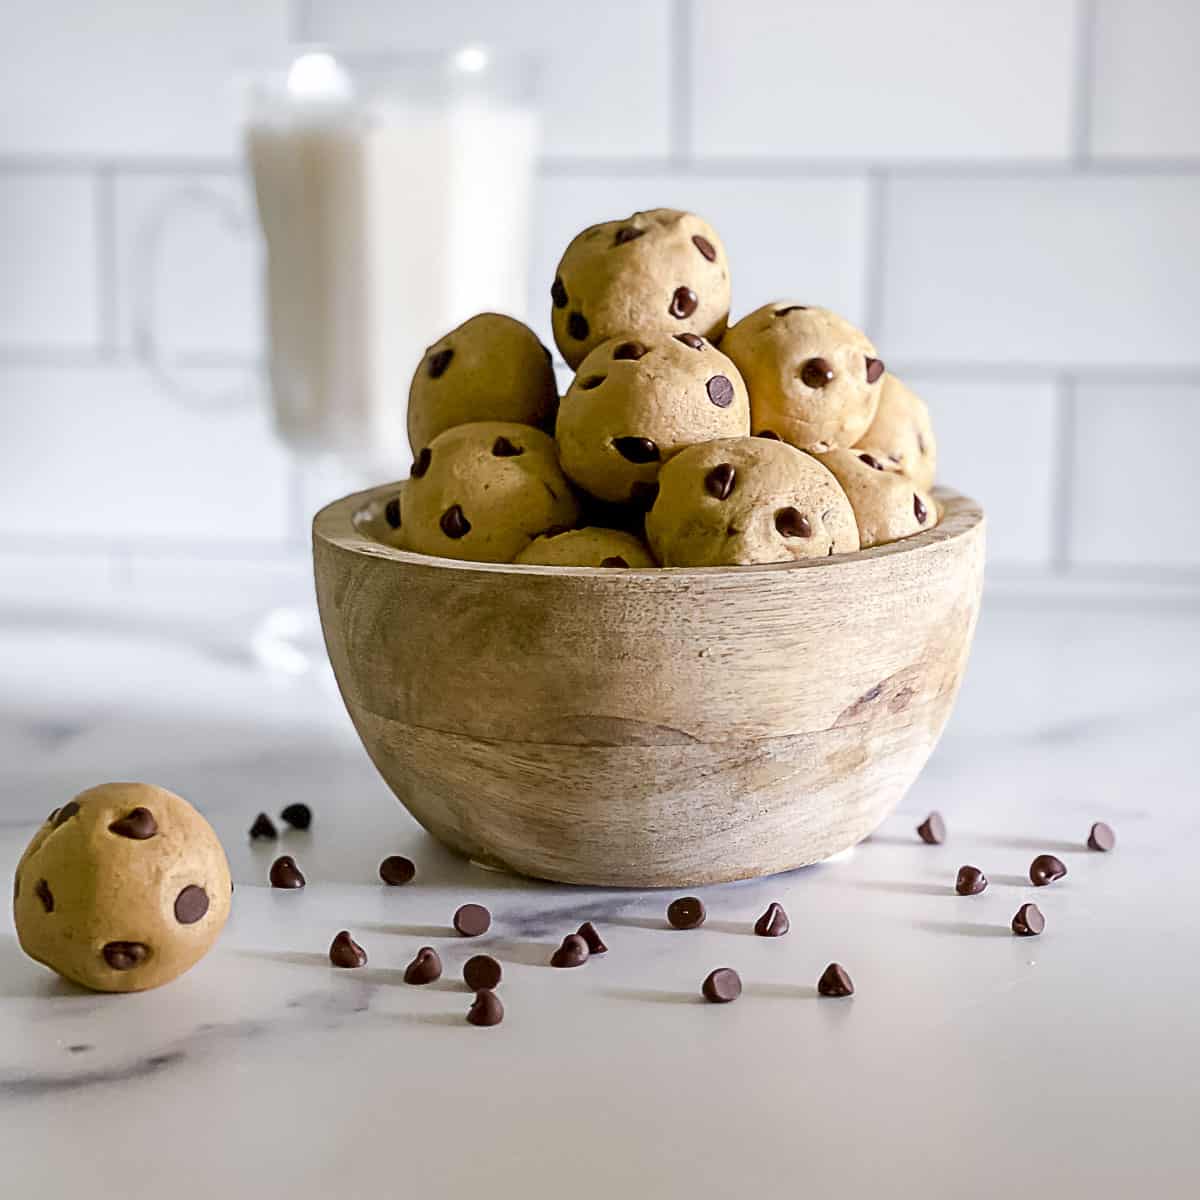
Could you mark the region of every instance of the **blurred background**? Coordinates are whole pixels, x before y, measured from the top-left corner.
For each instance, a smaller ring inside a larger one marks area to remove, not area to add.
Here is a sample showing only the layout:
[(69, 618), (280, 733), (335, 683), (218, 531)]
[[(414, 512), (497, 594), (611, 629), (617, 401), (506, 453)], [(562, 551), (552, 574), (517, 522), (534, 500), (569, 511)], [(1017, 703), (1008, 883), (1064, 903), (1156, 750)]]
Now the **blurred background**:
[(86, 0), (5, 0), (0, 139), (0, 600), (85, 606), (231, 590), (249, 602), (309, 586), (305, 480), (272, 431), (262, 367), (261, 252), (232, 81), (304, 44), (376, 53), (482, 45), (542, 55), (543, 136), (535, 167), (526, 317), (549, 343), (548, 288), (560, 250), (583, 225), (656, 205), (695, 208), (720, 229), (734, 268), (734, 316), (780, 296), (831, 306), (868, 330), (888, 364), (930, 401), (941, 449), (940, 480), (977, 495), (989, 511), (991, 592), (1071, 599), (1200, 595), (1200, 475), (1194, 466), (1200, 426), (1200, 6), (1191, 0), (1008, 0), (1003, 4), (866, 0), (609, 0), (602, 6), (547, 0), (448, 0), (435, 6), (368, 0), (187, 0), (99, 5)]

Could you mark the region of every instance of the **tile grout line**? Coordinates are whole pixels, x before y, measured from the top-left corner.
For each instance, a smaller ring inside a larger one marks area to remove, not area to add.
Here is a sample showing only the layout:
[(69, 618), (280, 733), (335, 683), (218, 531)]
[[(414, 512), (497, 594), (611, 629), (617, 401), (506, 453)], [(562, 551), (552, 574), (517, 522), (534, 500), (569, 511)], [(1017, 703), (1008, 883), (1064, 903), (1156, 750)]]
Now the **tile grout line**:
[(1055, 465), (1053, 496), (1053, 541), (1051, 549), (1051, 567), (1057, 575), (1068, 574), (1071, 564), (1070, 552), (1073, 511), (1073, 498), (1077, 463), (1075, 441), (1077, 429), (1078, 381), (1073, 375), (1065, 373), (1058, 377), (1056, 384)]
[(1097, 16), (1097, 0), (1077, 0), (1078, 4), (1075, 32), (1074, 72), (1072, 81), (1071, 146), (1072, 159), (1077, 168), (1088, 170), (1093, 166), (1091, 149), (1095, 71)]
[(98, 318), (98, 353), (101, 360), (108, 361), (117, 356), (119, 340), (117, 307), (118, 303), (116, 205), (116, 190), (115, 173), (111, 167), (99, 166), (94, 179), (94, 216), (97, 232), (96, 259), (96, 298)]
[(887, 209), (890, 187), (886, 169), (878, 168), (869, 171), (866, 177), (866, 190), (863, 275), (864, 305), (863, 326), (873, 341), (877, 341), (882, 323), (886, 279)]
[(692, 144), (692, 93), (693, 17), (691, 0), (673, 0), (668, 12), (668, 18), (675, 35), (668, 40), (671, 47), (671, 68), (667, 75), (669, 127), (668, 133), (670, 152), (667, 160), (676, 168), (690, 164), (694, 148)]

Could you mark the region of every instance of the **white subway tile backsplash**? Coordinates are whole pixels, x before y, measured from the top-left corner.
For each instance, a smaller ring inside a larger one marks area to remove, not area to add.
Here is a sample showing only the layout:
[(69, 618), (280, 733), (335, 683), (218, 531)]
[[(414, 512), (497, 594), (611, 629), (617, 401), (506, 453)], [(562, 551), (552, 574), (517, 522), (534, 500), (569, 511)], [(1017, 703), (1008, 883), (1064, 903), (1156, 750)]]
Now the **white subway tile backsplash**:
[(603, 7), (557, 0), (457, 0), (452, 4), (423, 5), (417, 18), (409, 4), (382, 4), (375, 0), (312, 0), (302, 36), (338, 47), (375, 53), (450, 50), (474, 44), (539, 55), (543, 82), (545, 152), (552, 156), (625, 158), (663, 155), (668, 151), (669, 103), (672, 81), (672, 54), (680, 34), (671, 27), (669, 0), (607, 0)]
[[(1138, 566), (1172, 569), (1200, 567), (1200, 475), (1196, 468), (1196, 448), (1200, 443), (1200, 385), (1135, 387), (1096, 383), (1081, 386), (1077, 394), (1068, 552), (1072, 564), (1109, 567)], [(1120, 464), (1133, 470), (1122, 476)]]
[(1076, 0), (1009, 0), (1002, 4), (962, 4), (960, 0), (917, 0), (903, 5), (885, 0), (841, 0), (837, 3), (781, 3), (776, 0), (700, 0), (693, 6), (692, 131), (698, 155), (903, 159), (1061, 158), (1069, 152)]
[(95, 346), (99, 331), (96, 180), (85, 174), (7, 172), (0, 175), (0, 347), (7, 349), (89, 349)]
[(1196, 49), (1200, 41), (1200, 5), (1194, 0), (1097, 0), (1093, 54), (1094, 78), (1091, 102), (1091, 150), (1095, 155), (1175, 157), (1200, 155), (1200, 73), (1196, 67)]
[(976, 362), (1097, 366), (1145, 364), (1156, 369), (1200, 364), (1200, 235), (1200, 176), (1184, 175), (1133, 177), (1092, 174), (1084, 176), (963, 178), (899, 177), (888, 185), (882, 316), (876, 339), (885, 355), (930, 363)]
[[(256, 383), (243, 371), (202, 370), (177, 378), (196, 392), (192, 399), (171, 399), (156, 380), (132, 367), (8, 367), (0, 368), (0, 537), (36, 534), (40, 539), (69, 538), (98, 548), (145, 539), (184, 544), (202, 540), (258, 545), (280, 541), (287, 531), (289, 463), (274, 441)], [(240, 403), (213, 404), (201, 398), (202, 391), (244, 396)]]

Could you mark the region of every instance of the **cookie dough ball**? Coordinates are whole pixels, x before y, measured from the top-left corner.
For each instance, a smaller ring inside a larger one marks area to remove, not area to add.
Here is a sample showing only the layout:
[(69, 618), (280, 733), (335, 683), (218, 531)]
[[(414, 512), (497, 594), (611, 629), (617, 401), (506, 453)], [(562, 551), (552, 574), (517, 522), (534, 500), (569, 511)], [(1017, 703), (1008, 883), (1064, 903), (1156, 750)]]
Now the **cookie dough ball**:
[(194, 965), (213, 944), (224, 925), (230, 909), (232, 886), (226, 857), (213, 829), (188, 802), (164, 789), (144, 783), (110, 783), (87, 790), (50, 815), (34, 837), (18, 864), (14, 885), (14, 919), (21, 946), (28, 955), (78, 984), (104, 992), (138, 991), (164, 985)]
[(645, 340), (616, 338), (596, 348), (584, 360), (560, 407), (555, 433), (563, 469), (574, 482), (595, 497), (609, 502), (638, 501), (651, 497), (661, 465), (685, 447), (702, 441), (748, 435), (750, 418), (747, 390), (738, 370), (725, 355), (695, 333), (682, 333)]
[(917, 487), (912, 479), (887, 463), (882, 451), (863, 448), (836, 450), (817, 456), (837, 479), (854, 510), (862, 549), (899, 540), (936, 525), (938, 518), (937, 504), (928, 492)]
[(869, 427), (875, 416), (885, 368), (873, 345), (861, 331), (829, 310), (780, 301), (755, 310), (731, 327), (722, 342), (722, 349), (741, 370), (750, 394), (754, 433), (770, 432), (798, 448), (816, 453), (854, 445)]
[(589, 352), (605, 340), (620, 336), (648, 341), (667, 334), (690, 331), (712, 339), (720, 338), (727, 325), (730, 302), (730, 277), (724, 248), (714, 229), (697, 215), (672, 209), (656, 209), (590, 227), (572, 239), (561, 260), (551, 289), (553, 334), (559, 349), (570, 366), (577, 367)]
[(586, 527), (581, 529), (548, 533), (537, 538), (514, 560), (518, 563), (557, 566), (573, 566), (619, 568), (651, 568), (656, 565), (642, 541), (630, 532), (596, 527)]
[(887, 465), (896, 467), (911, 478), (918, 488), (928, 491), (933, 485), (936, 469), (936, 442), (928, 410), (921, 398), (888, 371), (882, 379), (878, 408), (873, 422), (855, 445), (883, 453)]
[(858, 551), (858, 531), (850, 504), (834, 476), (816, 459), (780, 441), (748, 437), (705, 443), (683, 451), (662, 468), (658, 498), (645, 522), (651, 548), (663, 567), (694, 567), (764, 563)]
[(553, 438), (529, 425), (498, 422), (480, 422), (456, 426), (442, 433), (418, 453), (402, 497), (403, 546), (419, 553), (472, 561), (510, 562), (538, 535), (555, 526), (571, 527), (577, 522), (579, 506), (559, 466)]
[(414, 376), (409, 391), (408, 432), (414, 454), (447, 428), (466, 423), (484, 421), (508, 421), (552, 428), (558, 393), (550, 353), (527, 326), (511, 317), (485, 312), (470, 319), (429, 347)]

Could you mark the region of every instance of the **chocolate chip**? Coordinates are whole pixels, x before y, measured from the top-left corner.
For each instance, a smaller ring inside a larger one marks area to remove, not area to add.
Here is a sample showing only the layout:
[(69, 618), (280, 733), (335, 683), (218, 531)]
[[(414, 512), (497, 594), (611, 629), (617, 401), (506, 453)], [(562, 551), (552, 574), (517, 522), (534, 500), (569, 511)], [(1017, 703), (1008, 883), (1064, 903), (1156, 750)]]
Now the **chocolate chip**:
[(913, 508), (914, 514), (919, 524), (924, 524), (928, 515), (926, 507), (919, 495), (914, 494), (913, 499)]
[(775, 525), (779, 533), (786, 538), (808, 538), (812, 536), (811, 524), (806, 516), (793, 507), (787, 507), (777, 511), (775, 517)]
[(286, 889), (299, 889), (305, 886), (306, 881), (292, 857), (286, 855), (278, 858), (272, 863), (269, 874), (270, 885), (275, 888)]
[(754, 928), (755, 935), (766, 937), (779, 937), (788, 933), (790, 928), (790, 921), (782, 905), (777, 902), (772, 902), (756, 922)]
[(573, 968), (584, 964), (588, 959), (590, 955), (587, 943), (583, 937), (577, 934), (568, 934), (564, 938), (560, 946), (554, 953), (550, 961), (550, 965), (557, 968)]
[(706, 390), (711, 403), (720, 408), (727, 408), (732, 404), (735, 392), (732, 383), (726, 376), (718, 374), (710, 378), (706, 384)]
[(620, 344), (614, 348), (612, 356), (614, 360), (638, 360), (647, 353), (647, 348), (638, 341), (627, 341)]
[(823, 358), (817, 357), (805, 361), (802, 366), (800, 376), (803, 383), (810, 388), (817, 389), (823, 388), (833, 380), (835, 374), (830, 364)]
[(882, 360), (868, 356), (865, 358), (866, 368), (866, 376), (868, 383), (873, 384), (881, 377), (885, 369), (885, 365)]
[(550, 292), (554, 306), (557, 308), (564, 308), (568, 303), (569, 297), (561, 277), (557, 276), (553, 282)]
[(56, 811), (52, 816), (51, 820), (54, 828), (58, 828), (71, 818), (78, 814), (80, 810), (80, 806), (76, 801), (72, 800)]
[(498, 986), (502, 978), (502, 966), (496, 959), (488, 955), (477, 955), (468, 959), (463, 967), (463, 978), (467, 986), (473, 991), (492, 990)]
[(460, 505), (455, 504), (449, 507), (442, 515), (439, 523), (442, 531), (449, 539), (460, 539), (470, 532), (471, 526)]
[(599, 565), (602, 568), (630, 568), (628, 563), (622, 556), (610, 556), (603, 559)]
[(605, 382), (606, 376), (602, 375), (593, 375), (581, 380), (578, 384), (579, 390), (592, 390), (599, 386)]
[(582, 937), (587, 945), (590, 955), (594, 956), (603, 954), (607, 952), (607, 948), (594, 924), (590, 921), (586, 921), (577, 929), (578, 936)]
[(806, 311), (808, 306), (802, 305), (792, 305), (774, 311), (773, 317), (781, 317), (795, 311)]
[(198, 885), (187, 885), (179, 892), (174, 903), (174, 914), (178, 924), (189, 925), (195, 923), (205, 916), (209, 908), (209, 897), (204, 888)]
[(675, 929), (684, 930), (696, 928), (702, 925), (706, 918), (706, 911), (702, 900), (696, 897), (682, 897), (671, 902), (666, 913), (669, 924)]
[(114, 970), (123, 971), (133, 969), (148, 958), (150, 954), (149, 947), (143, 943), (126, 941), (114, 941), (104, 945), (101, 952), (106, 963)]
[(957, 873), (955, 888), (957, 894), (963, 896), (977, 895), (983, 892), (988, 886), (988, 880), (982, 871), (976, 867), (964, 864)]
[(704, 999), (712, 1003), (727, 1003), (736, 1000), (742, 992), (742, 985), (740, 977), (736, 971), (730, 968), (718, 968), (710, 973), (703, 982), (701, 990)]
[(467, 1021), (473, 1025), (481, 1027), (488, 1027), (498, 1025), (504, 1018), (504, 1008), (499, 998), (493, 991), (484, 989), (478, 992), (467, 1014)]
[(829, 997), (846, 997), (854, 994), (854, 986), (846, 970), (837, 962), (829, 964), (818, 981), (817, 987), (819, 995)]
[(658, 482), (635, 481), (631, 486), (629, 497), (629, 502), (639, 508), (645, 510), (652, 508), (656, 501), (659, 493), (659, 486)]
[(875, 470), (883, 471), (884, 467), (872, 456), (866, 453), (860, 453), (858, 457), (865, 464)]
[(122, 817), (114, 821), (108, 827), (110, 833), (134, 840), (146, 840), (156, 835), (158, 831), (157, 824), (153, 815), (146, 807), (138, 806)]
[(772, 430), (767, 429), (758, 432), (753, 435), (758, 438), (766, 440), (778, 441), (782, 441), (781, 436)]
[(926, 818), (915, 830), (923, 842), (934, 845), (941, 845), (946, 839), (946, 828), (943, 818), (937, 811), (932, 811)]
[(1067, 875), (1067, 867), (1062, 861), (1053, 855), (1047, 854), (1041, 854), (1034, 858), (1029, 869), (1029, 877), (1034, 886), (1045, 886)]
[(350, 969), (359, 968), (367, 964), (367, 956), (365, 951), (352, 937), (349, 931), (343, 929), (335, 937), (331, 943), (329, 950), (329, 958), (332, 965), (336, 967)]
[(710, 241), (701, 235), (692, 235), (692, 242), (705, 259), (711, 262), (715, 262), (717, 255), (716, 249)]
[(709, 495), (718, 500), (724, 501), (731, 495), (734, 486), (737, 472), (731, 463), (720, 463), (712, 468), (705, 476), (704, 486)]
[(685, 286), (679, 286), (674, 291), (668, 309), (669, 315), (678, 319), (685, 319), (693, 314), (698, 306), (698, 298), (695, 292)]
[(590, 330), (589, 324), (583, 314), (577, 311), (573, 311), (569, 315), (567, 322), (567, 332), (573, 339), (582, 341), (588, 338)]
[(274, 840), (278, 836), (276, 828), (271, 819), (264, 813), (260, 811), (249, 830), (249, 835), (252, 841), (261, 839)]
[(434, 982), (440, 978), (443, 970), (440, 958), (436, 951), (431, 947), (426, 946), (420, 948), (414, 958), (407, 966), (404, 973), (404, 982), (413, 985), (423, 985)]
[(34, 889), (35, 894), (41, 902), (45, 912), (50, 913), (54, 911), (55, 906), (54, 897), (46, 879), (39, 879)]
[(1087, 841), (1088, 847), (1093, 850), (1104, 852), (1111, 851), (1115, 846), (1115, 833), (1110, 826), (1102, 822), (1097, 822), (1092, 825)]
[(614, 245), (621, 245), (636, 239), (644, 235), (646, 231), (632, 226), (623, 226), (616, 231), (614, 238)]
[(612, 445), (621, 455), (629, 461), (638, 464), (643, 464), (660, 460), (660, 452), (655, 442), (646, 438), (631, 436), (624, 436), (613, 439)]
[(524, 453), (523, 448), (517, 446), (506, 437), (500, 436), (494, 441), (491, 451), (492, 455), (498, 457), (514, 457), (519, 456)]
[(431, 463), (432, 453), (429, 447), (422, 448), (410, 469), (410, 476), (413, 478), (422, 478), (427, 472)]
[(1045, 917), (1037, 905), (1032, 903), (1027, 903), (1022, 905), (1012, 919), (1011, 927), (1014, 934), (1021, 936), (1035, 936), (1041, 934), (1045, 927)]
[(436, 379), (441, 377), (449, 366), (454, 354), (453, 349), (445, 348), (431, 355), (429, 360), (428, 373), (430, 378)]
[(308, 805), (299, 802), (287, 805), (280, 813), (281, 819), (298, 831), (307, 831), (312, 825), (312, 811)]
[(379, 875), (386, 884), (393, 886), (400, 886), (408, 883), (415, 877), (415, 865), (410, 859), (397, 855), (391, 855), (382, 860), (379, 867)]
[(704, 340), (700, 336), (690, 332), (681, 333), (673, 336), (676, 340), (694, 350), (701, 351), (704, 349)]
[(476, 904), (467, 904), (460, 907), (455, 913), (453, 919), (453, 926), (460, 935), (467, 937), (479, 936), (487, 932), (491, 924), (491, 914), (486, 907)]
[(391, 498), (386, 504), (384, 511), (385, 520), (390, 528), (395, 529), (400, 529), (402, 522), (400, 496)]

